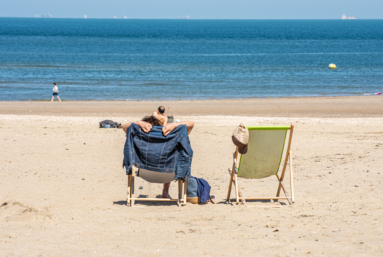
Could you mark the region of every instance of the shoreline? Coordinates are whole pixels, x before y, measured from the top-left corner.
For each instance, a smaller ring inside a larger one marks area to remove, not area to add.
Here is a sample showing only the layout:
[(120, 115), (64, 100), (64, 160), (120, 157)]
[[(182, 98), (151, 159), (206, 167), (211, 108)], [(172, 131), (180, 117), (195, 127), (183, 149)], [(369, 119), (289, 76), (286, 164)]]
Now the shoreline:
[(85, 116), (110, 117), (135, 116), (140, 117), (147, 115), (155, 110), (161, 105), (172, 109), (174, 116), (209, 116), (209, 115), (270, 117), (317, 117), (321, 118), (342, 117), (383, 117), (383, 99), (379, 96), (345, 96), (335, 97), (294, 97), (243, 99), (219, 100), (203, 100), (149, 101), (66, 101), (59, 102), (41, 101), (0, 101), (0, 114), (13, 115), (72, 116)]
[[(62, 99), (62, 101), (80, 102), (93, 101), (97, 102), (100, 101), (108, 101), (112, 102), (116, 101), (129, 102), (134, 102), (141, 101), (145, 102), (160, 101), (167, 101), (171, 102), (184, 101), (211, 101), (218, 100), (216, 101), (227, 100), (244, 100), (267, 99), (291, 98), (319, 98), (326, 97), (330, 98), (337, 97), (349, 97), (372, 96), (376, 96), (375, 93), (353, 93), (349, 94), (343, 94), (335, 95), (327, 94), (307, 95), (303, 95), (281, 96), (267, 96), (234, 98), (179, 98), (172, 100), (167, 98), (159, 99), (161, 98), (155, 99), (107, 99), (109, 98), (101, 99), (84, 99), (68, 100)], [(51, 100), (48, 98), (44, 98), (40, 99), (35, 99), (13, 100), (0, 100), (0, 102), (47, 102)]]

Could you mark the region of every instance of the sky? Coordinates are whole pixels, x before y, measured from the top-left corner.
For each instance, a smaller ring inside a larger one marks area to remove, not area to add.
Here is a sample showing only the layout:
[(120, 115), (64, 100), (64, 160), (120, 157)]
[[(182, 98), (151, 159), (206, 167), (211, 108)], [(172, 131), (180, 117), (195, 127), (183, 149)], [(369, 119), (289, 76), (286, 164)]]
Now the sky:
[(190, 19), (340, 19), (343, 14), (347, 16), (354, 16), (358, 19), (383, 19), (383, 0), (32, 0), (0, 0), (0, 17), (39, 17), (43, 16), (57, 18), (83, 18), (85, 14), (87, 18), (124, 18), (149, 19), (173, 19), (190, 17)]

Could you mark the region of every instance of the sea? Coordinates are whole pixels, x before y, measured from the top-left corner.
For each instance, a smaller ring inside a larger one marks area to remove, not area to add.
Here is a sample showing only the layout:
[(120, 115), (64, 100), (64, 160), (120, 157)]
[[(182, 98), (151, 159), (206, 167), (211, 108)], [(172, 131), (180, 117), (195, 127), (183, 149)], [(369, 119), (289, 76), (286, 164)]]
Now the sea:
[[(57, 83), (62, 100), (124, 100), (131, 101), (144, 100), (234, 99), (281, 97), (345, 96), (356, 95), (370, 95), (383, 89), (383, 20), (191, 20), (91, 19), (0, 18), (0, 101), (51, 100), (53, 82)], [(338, 69), (329, 69), (329, 63), (334, 63)]]

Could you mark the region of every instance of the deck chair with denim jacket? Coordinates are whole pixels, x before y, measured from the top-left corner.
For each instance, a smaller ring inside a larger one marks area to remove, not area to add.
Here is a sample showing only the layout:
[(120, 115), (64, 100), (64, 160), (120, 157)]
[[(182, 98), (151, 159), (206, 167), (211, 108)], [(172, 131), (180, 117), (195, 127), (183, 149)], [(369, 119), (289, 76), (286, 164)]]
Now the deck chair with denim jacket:
[[(179, 126), (167, 136), (163, 136), (161, 126), (153, 126), (152, 130), (148, 133), (144, 133), (138, 125), (132, 124), (127, 131), (127, 138), (124, 149), (124, 161), (123, 165), (126, 169), (128, 177), (128, 192), (127, 205), (133, 207), (136, 201), (174, 201), (181, 205), (186, 205), (186, 178), (190, 176), (191, 160), (193, 154), (187, 132), (186, 126)], [(135, 196), (135, 180), (138, 176), (150, 183), (165, 183), (178, 180), (178, 195), (177, 199), (165, 198), (143, 198)]]
[[(237, 147), (235, 152), (232, 169), (230, 173), (231, 176), (227, 198), (227, 202), (230, 202), (230, 197), (233, 184), (235, 188), (236, 203), (238, 204), (240, 200), (245, 204), (245, 200), (287, 200), (291, 206), (294, 202), (293, 172), (292, 165), (291, 146), (293, 131), (293, 125), (289, 126), (247, 126), (249, 133), (248, 149), (246, 154), (239, 155)], [(270, 176), (276, 176), (278, 187), (277, 192), (275, 197), (243, 197), (238, 184), (238, 178), (259, 179), (265, 178)], [(290, 178), (290, 195), (289, 195), (283, 182), (287, 168), (287, 164), (289, 164)], [(288, 142), (285, 153), (284, 155), (285, 143), (286, 141)], [(280, 196), (281, 189), (283, 190), (284, 196)], [(278, 174), (281, 166), (281, 170), (280, 175)], [(287, 140), (287, 133), (289, 135)]]

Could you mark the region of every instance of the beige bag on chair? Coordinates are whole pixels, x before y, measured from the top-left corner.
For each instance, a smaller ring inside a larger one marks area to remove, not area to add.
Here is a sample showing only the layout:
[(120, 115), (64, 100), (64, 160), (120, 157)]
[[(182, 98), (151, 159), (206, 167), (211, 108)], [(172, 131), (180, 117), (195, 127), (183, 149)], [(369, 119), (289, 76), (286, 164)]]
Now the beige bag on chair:
[(241, 154), (246, 154), (247, 152), (247, 147), (249, 139), (249, 132), (247, 128), (241, 124), (233, 131), (232, 138), (232, 140), (234, 144), (238, 147), (238, 152)]

